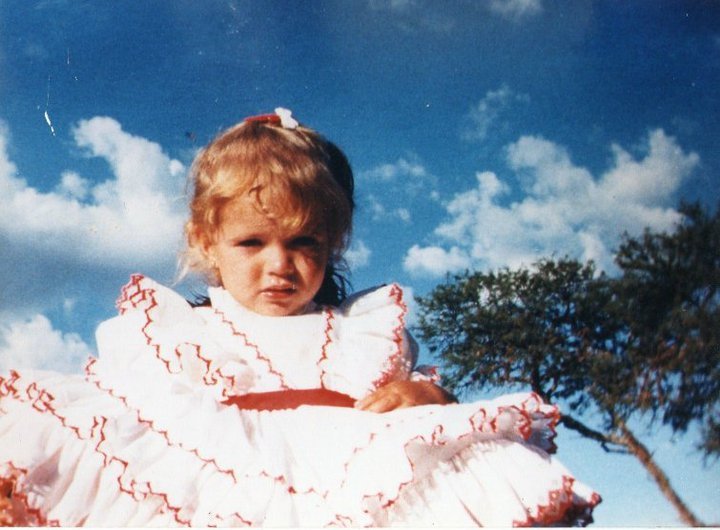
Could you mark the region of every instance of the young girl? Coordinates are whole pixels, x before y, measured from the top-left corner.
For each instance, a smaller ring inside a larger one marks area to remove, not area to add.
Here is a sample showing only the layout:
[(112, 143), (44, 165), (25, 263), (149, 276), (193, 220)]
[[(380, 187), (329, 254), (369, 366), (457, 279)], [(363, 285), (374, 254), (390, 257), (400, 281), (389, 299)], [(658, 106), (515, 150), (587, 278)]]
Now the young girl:
[(532, 394), (509, 395), (495, 400), (464, 404), (446, 404), (452, 397), (413, 370), (416, 348), (405, 330), (406, 309), (401, 288), (392, 284), (346, 298), (338, 268), (350, 234), (353, 205), (353, 176), (344, 154), (330, 142), (294, 121), (288, 112), (278, 108), (277, 114), (250, 118), (221, 134), (197, 157), (192, 170), (194, 189), (187, 226), (186, 268), (205, 274), (211, 285), (206, 303), (191, 306), (180, 295), (138, 274), (124, 288), (118, 303), (119, 316), (101, 324), (96, 335), (100, 356), (88, 362), (85, 377), (12, 371), (0, 380), (0, 485), (11, 491), (5, 499), (6, 509), (18, 524), (113, 526), (289, 526), (484, 525), (497, 526), (588, 523), (599, 495), (577, 481), (550, 455), (558, 411)]

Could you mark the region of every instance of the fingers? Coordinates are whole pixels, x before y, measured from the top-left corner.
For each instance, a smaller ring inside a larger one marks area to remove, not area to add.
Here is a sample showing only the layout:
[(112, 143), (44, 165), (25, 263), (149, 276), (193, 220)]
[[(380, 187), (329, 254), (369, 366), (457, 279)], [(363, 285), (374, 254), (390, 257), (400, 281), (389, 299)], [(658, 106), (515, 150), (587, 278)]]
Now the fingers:
[(422, 385), (422, 391), (417, 393), (418, 404), (443, 404), (458, 403), (458, 398), (443, 388), (433, 383), (425, 381), (422, 381), (418, 384)]
[(429, 382), (419, 381), (395, 381), (380, 388), (356, 403), (354, 407), (360, 410), (382, 413), (397, 409), (420, 405), (435, 404), (445, 404), (457, 401), (454, 397), (441, 388)]
[(377, 391), (356, 402), (355, 408), (370, 412), (382, 413), (402, 407), (402, 396), (383, 387)]

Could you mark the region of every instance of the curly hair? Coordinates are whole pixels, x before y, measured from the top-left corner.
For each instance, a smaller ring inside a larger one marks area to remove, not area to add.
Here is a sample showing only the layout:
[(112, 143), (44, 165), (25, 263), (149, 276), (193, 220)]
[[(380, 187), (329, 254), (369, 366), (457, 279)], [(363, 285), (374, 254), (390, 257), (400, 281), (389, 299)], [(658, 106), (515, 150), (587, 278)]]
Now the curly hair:
[(354, 180), (349, 162), (341, 150), (314, 130), (301, 126), (294, 129), (287, 129), (271, 123), (244, 121), (224, 131), (197, 155), (191, 167), (190, 182), (192, 188), (189, 219), (185, 224), (186, 248), (181, 258), (182, 274), (192, 271), (199, 272), (212, 284), (219, 285), (220, 279), (203, 249), (218, 235), (222, 209), (236, 197), (247, 194), (253, 198), (259, 210), (285, 227), (294, 230), (320, 222), (326, 227), (330, 253), (322, 285), (314, 298), (315, 303), (337, 305), (347, 294), (347, 282), (343, 274), (347, 270), (342, 257), (348, 245), (352, 227)]

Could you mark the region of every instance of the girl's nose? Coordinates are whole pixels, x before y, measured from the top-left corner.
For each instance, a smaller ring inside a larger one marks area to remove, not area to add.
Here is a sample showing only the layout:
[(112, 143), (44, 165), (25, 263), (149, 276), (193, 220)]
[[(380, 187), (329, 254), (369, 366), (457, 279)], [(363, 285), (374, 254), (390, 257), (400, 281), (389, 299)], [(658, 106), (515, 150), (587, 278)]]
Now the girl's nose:
[(267, 264), (269, 271), (274, 274), (287, 274), (293, 272), (293, 262), (291, 252), (283, 245), (273, 245), (268, 247)]

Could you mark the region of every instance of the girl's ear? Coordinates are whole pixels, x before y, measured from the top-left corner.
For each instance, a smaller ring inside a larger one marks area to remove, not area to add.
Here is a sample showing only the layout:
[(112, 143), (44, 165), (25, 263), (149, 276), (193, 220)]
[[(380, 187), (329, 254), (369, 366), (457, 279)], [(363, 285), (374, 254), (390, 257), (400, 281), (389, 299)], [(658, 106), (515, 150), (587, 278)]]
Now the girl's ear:
[(189, 221), (187, 228), (188, 240), (190, 248), (196, 248), (208, 262), (213, 262), (213, 241), (210, 235), (200, 227)]

